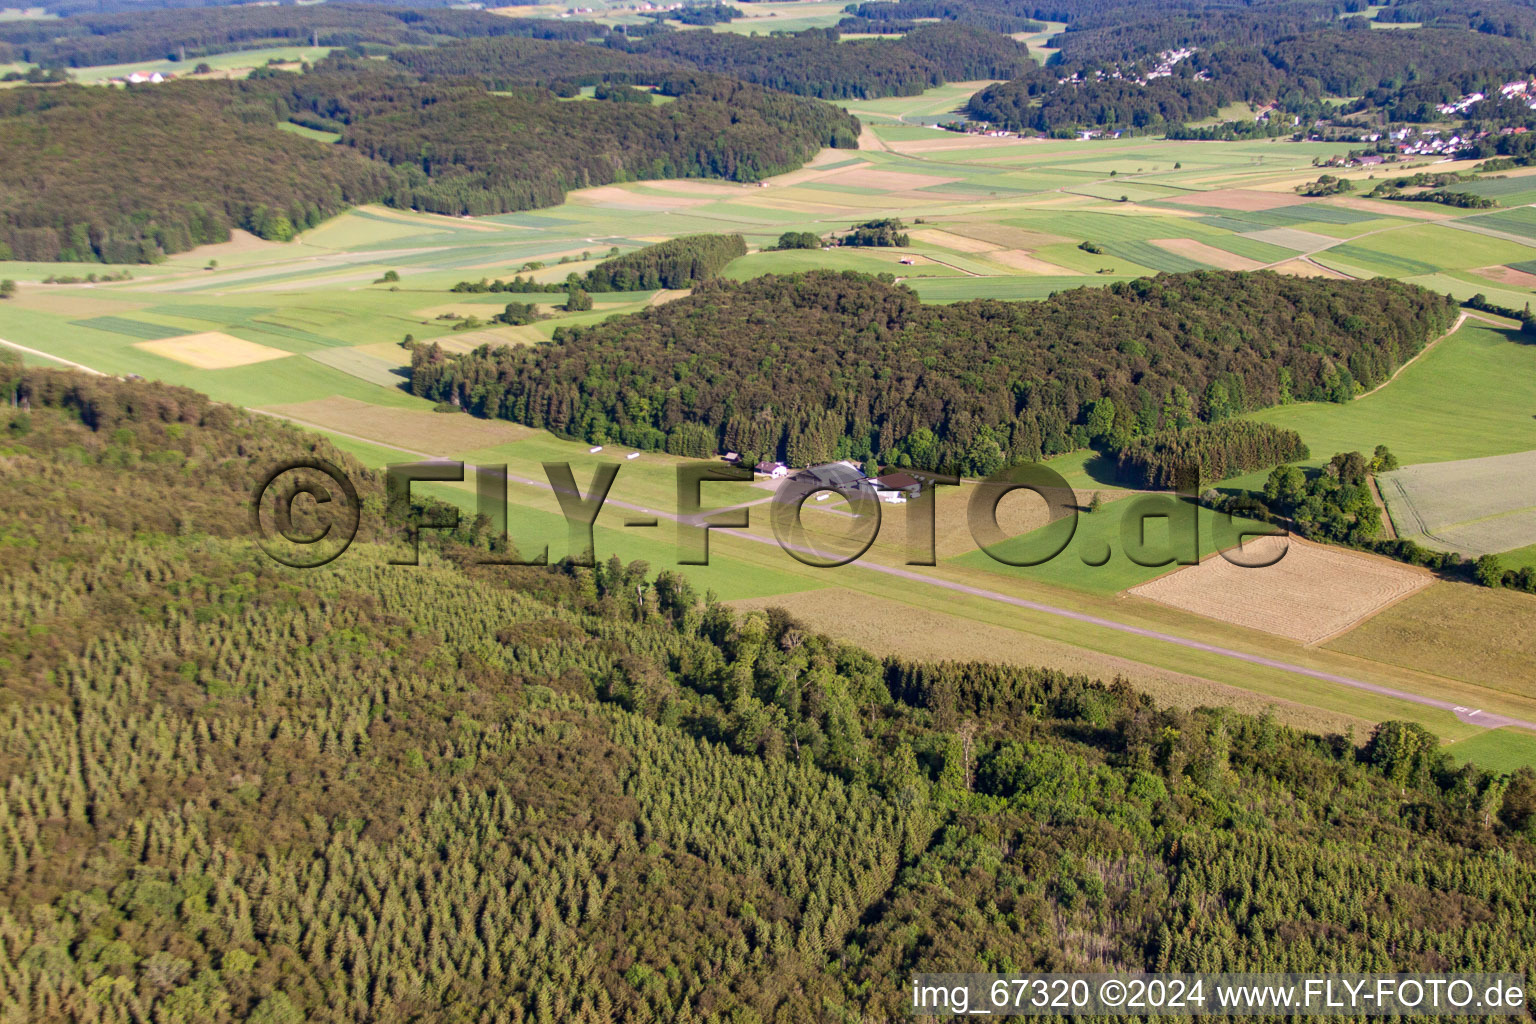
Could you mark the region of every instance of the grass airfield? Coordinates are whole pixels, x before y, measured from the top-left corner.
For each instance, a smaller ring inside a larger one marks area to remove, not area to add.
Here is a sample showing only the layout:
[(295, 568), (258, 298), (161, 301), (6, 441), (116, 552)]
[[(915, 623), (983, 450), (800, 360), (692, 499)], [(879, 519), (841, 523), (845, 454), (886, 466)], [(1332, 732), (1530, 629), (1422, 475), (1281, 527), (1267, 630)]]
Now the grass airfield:
[[(564, 553), (566, 529), (542, 480), (541, 461), (572, 460), (581, 484), (589, 461), (621, 462), (612, 500), (666, 514), (674, 506), (676, 458), (648, 452), (633, 460), (509, 424), (436, 413), (402, 388), (405, 334), (463, 352), (482, 344), (541, 344), (558, 328), (638, 311), (679, 293), (598, 294), (594, 310), (525, 326), (460, 329), (444, 315), (490, 317), (508, 300), (560, 301), (560, 295), (452, 294), (455, 281), (512, 276), (533, 260), (539, 280), (559, 281), (619, 249), (704, 230), (742, 232), (752, 251), (726, 271), (735, 278), (824, 267), (895, 274), (931, 303), (982, 297), (1028, 299), (1153, 273), (1215, 267), (1343, 276), (1390, 274), (1466, 298), (1477, 292), (1517, 308), (1536, 294), (1536, 220), (1521, 206), (1471, 213), (1355, 199), (1299, 200), (1292, 187), (1319, 174), (1311, 161), (1348, 147), (1284, 142), (1220, 143), (1137, 139), (1047, 142), (965, 137), (926, 125), (963, 100), (965, 90), (948, 86), (919, 97), (850, 103), (868, 123), (859, 151), (825, 151), (809, 166), (758, 185), (689, 181), (636, 182), (580, 191), (559, 207), (488, 218), (451, 218), (373, 207), (350, 211), (282, 246), (245, 236), (131, 271), (131, 281), (45, 286), (43, 277), (122, 268), (6, 263), (20, 292), (0, 308), (0, 339), (108, 373), (163, 379), (325, 431), (368, 464), (415, 460), (423, 453), (510, 467), (513, 535), (521, 549)], [(776, 548), (763, 506), (742, 536), (713, 535), (711, 566), (687, 569), (699, 586), (748, 607), (781, 603), (813, 625), (883, 650), (930, 657), (990, 656), (1130, 679), (1167, 701), (1229, 704), (1314, 728), (1363, 731), (1384, 717), (1418, 720), (1453, 742), (1453, 752), (1495, 766), (1536, 762), (1536, 736), (1470, 725), (1441, 710), (1024, 606), (1017, 601), (1124, 624), (1526, 720), (1536, 720), (1536, 677), (1528, 651), (1499, 637), (1530, 631), (1534, 599), (1439, 581), (1324, 642), (1310, 645), (1158, 604), (1127, 592), (1165, 572), (1120, 561), (1090, 569), (1086, 546), (1035, 572), (1009, 570), (977, 551), (963, 528), (965, 489), (940, 493), (938, 565), (909, 568), (903, 509), (887, 509), (879, 540), (859, 564), (839, 569), (811, 569)], [(1376, 393), (1346, 406), (1293, 405), (1255, 414), (1301, 431), (1319, 462), (1338, 450), (1389, 443), (1406, 465), (1536, 450), (1536, 348), (1492, 322), (1470, 321)], [(784, 230), (830, 232), (879, 215), (907, 220), (913, 243), (905, 250), (766, 251)], [(597, 552), (673, 567), (676, 526), (628, 530), (617, 507), (598, 519)], [(1112, 524), (1122, 497), (1089, 452), (1053, 460), (1085, 501), (1096, 490), (1112, 501), (1081, 524), (1079, 542), (1117, 544)], [(1461, 622), (1490, 653), (1473, 664), (1460, 660), (1439, 622)], [(760, 502), (769, 492), (740, 485), (710, 485), (705, 503)], [(834, 508), (814, 507), (806, 519), (830, 537), (850, 522)], [(435, 486), (436, 493), (473, 511), (473, 483)], [(1007, 524), (1021, 536), (1040, 524), (1022, 507)], [(1524, 199), (1518, 174), (1496, 187)]]

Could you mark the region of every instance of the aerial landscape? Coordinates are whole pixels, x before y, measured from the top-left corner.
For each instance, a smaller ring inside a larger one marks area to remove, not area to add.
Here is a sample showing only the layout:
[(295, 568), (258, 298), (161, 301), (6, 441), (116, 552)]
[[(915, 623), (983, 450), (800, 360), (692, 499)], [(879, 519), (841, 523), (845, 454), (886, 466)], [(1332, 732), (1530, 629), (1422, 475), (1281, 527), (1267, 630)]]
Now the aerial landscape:
[[(0, 779), (0, 1021), (870, 1022), (979, 1013), (933, 978), (1003, 978), (1408, 977), (1536, 977), (1536, 6), (1526, 0), (923, 0), (482, 4), (44, 0), (0, 11), (0, 595)], [(1101, 1001), (988, 1009), (1095, 1019), (1226, 1014), (1231, 1003), (1114, 1005)], [(1355, 1018), (1446, 1014), (1407, 1003), (1328, 1009)], [(1480, 1020), (1530, 1015), (1479, 980)]]

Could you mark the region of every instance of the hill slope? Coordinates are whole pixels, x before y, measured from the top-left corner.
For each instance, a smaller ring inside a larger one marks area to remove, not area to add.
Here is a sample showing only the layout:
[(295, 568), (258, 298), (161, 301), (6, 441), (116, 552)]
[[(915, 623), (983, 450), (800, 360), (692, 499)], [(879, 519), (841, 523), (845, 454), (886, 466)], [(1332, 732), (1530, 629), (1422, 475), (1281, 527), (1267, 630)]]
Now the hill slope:
[(975, 664), (911, 665), (831, 643), (777, 613), (740, 616), (696, 597), (679, 578), (613, 562), (596, 570), (473, 568), (485, 541), (468, 530), (412, 567), (386, 565), (377, 528), (328, 568), (296, 572), (266, 560), (242, 534), (250, 486), (277, 459), (320, 454), (350, 470), (374, 516), (380, 483), (323, 442), (175, 389), (0, 367), (0, 385), (31, 408), (0, 413), (5, 615), (0, 618), (0, 779), (0, 937), (7, 959), (0, 995), (12, 1018), (39, 1021), (761, 1020), (899, 1019), (909, 974), (918, 970), (1230, 969), (1536, 970), (1536, 779), (1449, 770), (1419, 729), (1387, 725), (1359, 760), (1350, 744), (1223, 712), (1162, 710), (1124, 688), (1048, 672)]

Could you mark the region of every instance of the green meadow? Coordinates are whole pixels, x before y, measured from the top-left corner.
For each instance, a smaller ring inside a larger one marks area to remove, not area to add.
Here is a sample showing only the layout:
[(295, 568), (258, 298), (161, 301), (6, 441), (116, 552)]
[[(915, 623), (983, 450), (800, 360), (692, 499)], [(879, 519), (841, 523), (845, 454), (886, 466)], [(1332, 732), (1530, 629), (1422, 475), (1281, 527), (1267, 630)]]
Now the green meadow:
[(1414, 361), (1387, 387), (1346, 404), (1306, 403), (1276, 407), (1249, 415), (1300, 432), (1316, 460), (1326, 461), (1333, 453), (1354, 450), (1370, 452), (1377, 444), (1387, 443), (1403, 464), (1438, 462), (1536, 449), (1536, 347), (1517, 331), (1472, 320)]

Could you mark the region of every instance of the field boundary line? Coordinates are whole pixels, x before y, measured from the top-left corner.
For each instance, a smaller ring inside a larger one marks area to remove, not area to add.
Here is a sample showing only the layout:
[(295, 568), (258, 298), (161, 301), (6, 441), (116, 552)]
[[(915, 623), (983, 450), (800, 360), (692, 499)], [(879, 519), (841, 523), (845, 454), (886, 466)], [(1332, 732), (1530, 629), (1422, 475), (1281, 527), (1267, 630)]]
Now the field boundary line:
[(0, 345), (24, 353), (44, 358), (63, 365), (67, 367), (98, 376), (109, 376), (106, 373), (73, 361), (3, 339), (0, 339)]
[(1405, 370), (1442, 341), (1458, 332), (1465, 323), (1472, 315), (1466, 311), (1462, 311), (1453, 326), (1443, 334), (1429, 342), (1417, 353), (1408, 360), (1400, 365), (1388, 379), (1369, 391), (1357, 396), (1354, 400), (1366, 397), (1377, 392), (1391, 383)]
[(1367, 479), (1373, 500), (1382, 515), (1387, 534), (1387, 539), (1392, 540), (1398, 539), (1398, 532), (1390, 511), (1380, 491), (1375, 474), (1368, 474)]

